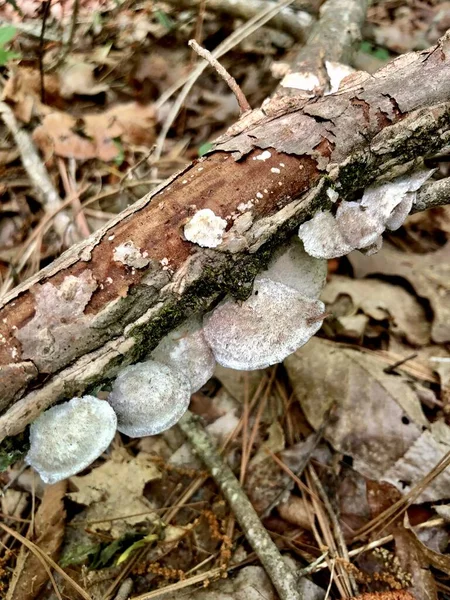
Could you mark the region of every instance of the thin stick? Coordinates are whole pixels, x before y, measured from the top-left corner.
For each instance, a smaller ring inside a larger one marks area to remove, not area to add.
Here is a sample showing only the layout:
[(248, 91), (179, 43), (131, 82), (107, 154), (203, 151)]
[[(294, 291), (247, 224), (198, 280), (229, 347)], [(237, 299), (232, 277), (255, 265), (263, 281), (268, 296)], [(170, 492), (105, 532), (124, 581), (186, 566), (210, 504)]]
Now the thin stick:
[(74, 38), (77, 24), (77, 20), (79, 11), (79, 0), (74, 0), (72, 10), (72, 14), (70, 27), (69, 36), (66, 42), (62, 51), (57, 60), (48, 70), (55, 70), (62, 65), (70, 52), (72, 48)]
[(195, 39), (191, 39), (188, 44), (198, 55), (206, 60), (216, 71), (228, 85), (234, 94), (239, 106), (241, 116), (247, 112), (252, 111), (251, 107), (246, 98), (245, 95), (236, 81), (211, 53), (209, 51), (198, 44)]
[(276, 546), (267, 531), (263, 526), (257, 514), (230, 468), (224, 461), (196, 417), (188, 410), (178, 424), (181, 429), (191, 444), (194, 451), (205, 464), (228, 502), (250, 544), (260, 560), (279, 595), (281, 600), (303, 600), (298, 590), (298, 580), (295, 574), (284, 561)]

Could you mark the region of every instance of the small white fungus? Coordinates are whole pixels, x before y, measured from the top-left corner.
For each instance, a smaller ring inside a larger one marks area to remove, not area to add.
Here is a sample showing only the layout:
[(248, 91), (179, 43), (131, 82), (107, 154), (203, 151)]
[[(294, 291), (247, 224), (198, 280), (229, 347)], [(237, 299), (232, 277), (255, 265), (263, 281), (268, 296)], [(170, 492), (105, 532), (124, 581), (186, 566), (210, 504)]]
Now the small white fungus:
[(344, 201), (338, 206), (335, 217), (329, 212), (319, 212), (309, 221), (302, 224), (299, 229), (299, 237), (303, 241), (306, 251), (314, 257), (333, 258), (345, 255), (355, 249), (368, 249), (372, 251), (380, 245), (380, 237), (386, 228), (396, 229), (401, 226), (411, 210), (417, 191), (421, 186), (432, 174), (434, 170), (423, 170), (415, 173), (397, 178), (392, 181), (368, 187), (359, 201)]
[(215, 248), (221, 244), (227, 224), (226, 220), (219, 217), (210, 209), (201, 209), (195, 213), (193, 217), (189, 219), (184, 228), (184, 235), (186, 239), (191, 242), (207, 248)]
[(268, 268), (260, 273), (257, 277), (255, 281), (262, 279), (269, 279), (281, 283), (298, 291), (310, 298), (317, 298), (319, 297), (326, 282), (327, 270), (327, 260), (314, 258), (304, 250), (303, 245), (297, 237), (293, 237), (287, 246), (280, 248), (275, 254)]
[(151, 259), (147, 258), (148, 253), (142, 253), (140, 249), (136, 247), (132, 241), (130, 240), (116, 247), (113, 252), (113, 257), (114, 261), (124, 264), (130, 267), (138, 268), (142, 268), (148, 265)]
[(205, 339), (202, 328), (201, 322), (199, 318), (191, 318), (178, 328), (172, 331), (164, 338), (161, 341), (151, 355), (154, 360), (167, 365), (182, 372), (189, 379), (191, 386), (191, 394), (197, 391), (212, 377), (215, 367), (215, 361), (214, 356)]
[(325, 95), (332, 94), (338, 91), (341, 83), (344, 78), (351, 74), (355, 72), (355, 69), (344, 64), (337, 62), (329, 61), (325, 61), (325, 65), (327, 72), (329, 80), (330, 88)]
[(117, 416), (119, 431), (131, 437), (137, 437), (155, 435), (175, 425), (185, 412), (189, 405), (191, 390), (190, 382), (184, 374), (168, 366), (156, 361), (147, 361), (127, 367), (118, 375), (108, 399)]
[(324, 212), (320, 211), (314, 215), (312, 219), (300, 225), (298, 234), (304, 245), (305, 251), (313, 257), (329, 259), (346, 255), (354, 249), (344, 238), (333, 216), (330, 212)]
[(204, 331), (205, 337), (213, 352), (218, 363), (225, 367), (241, 370), (250, 370), (261, 369), (280, 362), (307, 342), (320, 328), (325, 307), (321, 301), (312, 299), (283, 284), (266, 279), (259, 279), (255, 284), (252, 296), (240, 304), (231, 299), (226, 299), (204, 318)]
[(91, 396), (85, 396), (81, 398), (74, 398), (68, 402), (53, 407), (41, 414), (31, 426), (30, 431), (30, 448), (25, 461), (36, 470), (45, 483), (52, 484), (78, 473), (87, 467), (107, 449), (115, 435), (117, 424), (116, 415), (108, 403)]
[(271, 158), (271, 152), (267, 150), (265, 150), (260, 154), (256, 156), (253, 157), (253, 160), (265, 161)]

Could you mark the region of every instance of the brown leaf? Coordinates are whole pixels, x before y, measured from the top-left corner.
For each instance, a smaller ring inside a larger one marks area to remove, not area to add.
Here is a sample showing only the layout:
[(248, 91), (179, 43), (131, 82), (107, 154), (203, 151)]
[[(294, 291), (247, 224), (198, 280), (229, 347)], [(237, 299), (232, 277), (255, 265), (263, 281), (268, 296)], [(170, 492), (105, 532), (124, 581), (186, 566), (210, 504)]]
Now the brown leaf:
[(324, 437), (339, 451), (354, 458), (354, 468), (369, 478), (380, 478), (410, 447), (421, 435), (422, 427), (428, 425), (417, 397), (402, 377), (384, 373), (385, 364), (372, 355), (341, 347), (314, 337), (308, 344), (286, 359), (284, 363), (296, 395), (309, 422), (316, 430), (322, 423), (326, 413), (332, 405), (336, 404), (332, 420), (325, 430)]
[(431, 332), (432, 340), (438, 343), (450, 342), (450, 243), (436, 252), (425, 254), (415, 254), (401, 252), (386, 242), (379, 253), (369, 256), (364, 256), (358, 252), (354, 252), (348, 255), (356, 277), (360, 278), (377, 273), (385, 275), (402, 277), (407, 280), (418, 296), (428, 300), (434, 313), (434, 317)]
[[(34, 542), (42, 551), (53, 559), (57, 560), (64, 536), (66, 514), (63, 501), (67, 485), (67, 481), (62, 481), (50, 486), (46, 486), (41, 504), (36, 512), (35, 525), (35, 537)], [(48, 574), (37, 557), (22, 546), (20, 559), (15, 570), (19, 569), (17, 578), (14, 579), (9, 591), (7, 600), (32, 600), (39, 595), (48, 579)]]
[(416, 345), (424, 345), (430, 342), (430, 327), (426, 317), (425, 311), (416, 299), (399, 285), (394, 285), (374, 279), (356, 280), (334, 274), (321, 294), (321, 299), (328, 305), (335, 303), (342, 295), (351, 297), (352, 304), (343, 316), (361, 311), (376, 321), (388, 320), (390, 329), (393, 333), (406, 338), (409, 343)]
[(429, 563), (420, 546), (416, 544), (416, 538), (413, 532), (401, 526), (400, 525), (394, 533), (396, 553), (402, 568), (412, 576), (412, 584), (408, 588), (415, 600), (437, 600), (438, 596), (434, 577), (429, 568)]

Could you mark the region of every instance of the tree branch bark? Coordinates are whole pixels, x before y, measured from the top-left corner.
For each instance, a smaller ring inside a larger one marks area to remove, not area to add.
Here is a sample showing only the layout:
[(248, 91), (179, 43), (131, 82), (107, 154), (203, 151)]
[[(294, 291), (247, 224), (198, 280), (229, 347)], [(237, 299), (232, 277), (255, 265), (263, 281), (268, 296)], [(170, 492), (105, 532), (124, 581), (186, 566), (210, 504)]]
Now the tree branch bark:
[[(124, 365), (144, 358), (165, 334), (194, 311), (206, 311), (217, 298), (227, 293), (243, 299), (250, 292), (254, 276), (267, 263), (274, 248), (285, 241), (315, 211), (332, 206), (325, 190), (332, 186), (345, 199), (352, 198), (375, 179), (395, 177), (421, 164), (423, 156), (443, 149), (447, 144), (450, 119), (450, 39), (447, 35), (432, 49), (402, 56), (374, 75), (355, 73), (340, 93), (317, 99), (277, 98), (239, 120), (206, 157), (195, 161), (86, 240), (71, 248), (54, 263), (11, 292), (0, 306), (0, 440), (22, 431), (42, 410), (62, 399), (80, 395), (113, 378)], [(187, 219), (201, 208), (209, 208), (229, 223), (222, 245), (212, 251), (185, 241), (182, 229)], [(140, 250), (146, 266), (126, 264), (117, 260), (116, 248), (131, 243)], [(270, 157), (261, 161), (262, 150), (270, 151)]]

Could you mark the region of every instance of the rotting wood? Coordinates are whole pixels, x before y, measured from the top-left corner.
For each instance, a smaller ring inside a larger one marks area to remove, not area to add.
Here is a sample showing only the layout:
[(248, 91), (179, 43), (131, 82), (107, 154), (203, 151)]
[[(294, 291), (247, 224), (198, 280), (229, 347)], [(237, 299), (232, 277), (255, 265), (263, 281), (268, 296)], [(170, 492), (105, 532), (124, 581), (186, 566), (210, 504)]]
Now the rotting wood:
[[(450, 117), (450, 75), (449, 36), (432, 49), (402, 56), (374, 75), (355, 73), (340, 93), (313, 100), (279, 99), (243, 117), (219, 140), (210, 155), (196, 161), (129, 208), (87, 240), (68, 250), (61, 258), (10, 293), (0, 308), (0, 410), (0, 439), (17, 434), (43, 410), (58, 400), (81, 394), (114, 377), (122, 366), (143, 358), (165, 334), (194, 310), (205, 311), (221, 294), (230, 293), (241, 299), (249, 294), (254, 276), (267, 262), (273, 249), (316, 211), (332, 206), (325, 190), (332, 185), (347, 200), (377, 178), (390, 178), (421, 164), (421, 157), (446, 147)], [(214, 250), (200, 248), (183, 239), (183, 224), (198, 209), (209, 208), (230, 223), (223, 244)], [(114, 249), (131, 241), (149, 263), (142, 267), (127, 266), (114, 260)], [(267, 160), (259, 160), (263, 149), (271, 153)]]

